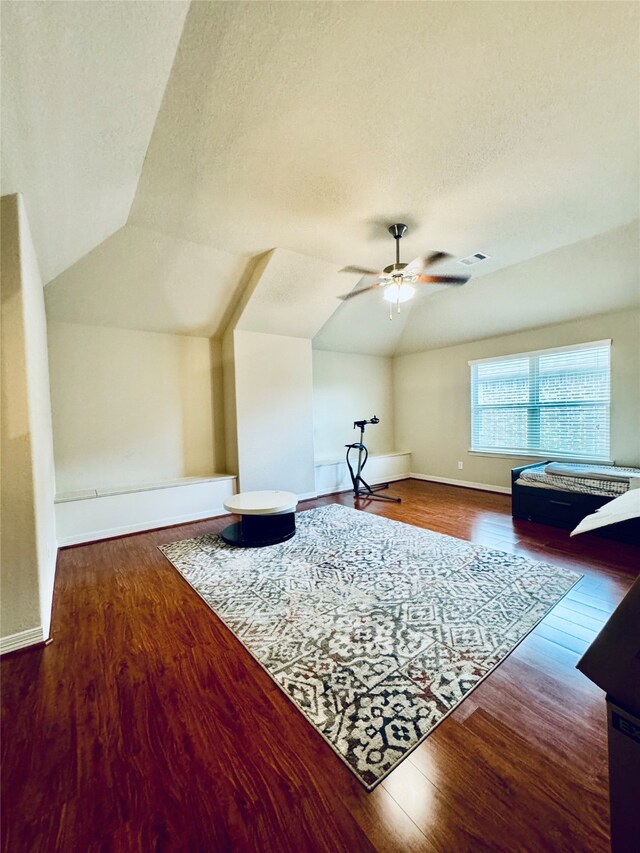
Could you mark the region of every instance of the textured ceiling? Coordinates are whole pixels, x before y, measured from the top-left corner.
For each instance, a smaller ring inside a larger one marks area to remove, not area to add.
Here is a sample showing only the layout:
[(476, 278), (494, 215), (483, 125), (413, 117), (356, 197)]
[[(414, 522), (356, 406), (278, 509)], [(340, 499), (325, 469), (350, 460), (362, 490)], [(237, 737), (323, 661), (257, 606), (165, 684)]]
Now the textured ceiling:
[(392, 240), (377, 220), (414, 222), (406, 247), (412, 257), (429, 248), (446, 249), (460, 257), (481, 249), (493, 257), (483, 274), (629, 222), (638, 215), (638, 129), (639, 7), (634, 3), (430, 3), (193, 3), (143, 168), (130, 221), (238, 253), (255, 254), (278, 246), (337, 263), (386, 264), (393, 252)]
[(413, 352), (565, 322), (594, 315), (640, 307), (640, 240), (639, 223), (635, 221), (629, 225), (554, 251), (470, 282), (460, 289), (447, 288), (417, 304), (411, 314), (397, 352)]
[[(285, 250), (277, 249), (271, 252), (256, 272), (250, 295), (238, 316), (235, 327), (240, 330), (307, 338), (313, 338), (335, 310), (340, 291), (345, 285), (332, 264)], [(351, 275), (347, 280), (347, 285), (355, 283), (358, 277)]]
[(391, 355), (425, 350), (569, 321), (598, 314), (640, 307), (640, 241), (637, 221), (629, 225), (556, 250), (486, 276), (472, 278), (464, 287), (438, 288), (423, 287), (416, 298), (402, 309), (401, 315), (389, 322), (388, 305), (379, 298), (363, 296), (345, 303), (329, 320), (314, 341), (314, 346), (320, 349)]
[(22, 192), (45, 284), (120, 228), (126, 222), (153, 127), (173, 61), (189, 4), (181, 2), (2, 2), (2, 194)]
[(205, 336), (212, 336), (221, 332), (220, 323), (231, 305), (239, 281), (243, 280), (248, 261), (242, 257), (131, 225), (126, 225), (75, 264), (45, 288), (46, 309), (49, 320), (148, 331)]
[[(536, 281), (517, 303), (510, 303), (511, 278), (498, 272), (531, 259), (624, 226), (639, 215), (639, 5), (633, 2), (209, 3), (191, 3), (180, 38), (185, 6), (180, 3), (3, 3), (4, 192), (23, 192), (46, 282), (52, 280), (47, 307), (61, 319), (194, 334), (215, 332), (247, 281), (248, 258), (276, 249), (273, 268), (284, 262), (282, 277), (257, 290), (244, 318), (262, 326), (269, 315), (277, 327), (308, 329), (325, 317), (325, 298), (353, 287), (353, 278), (336, 271), (347, 262), (381, 267), (392, 261), (394, 247), (385, 225), (402, 220), (411, 226), (401, 252), (407, 260), (431, 249), (445, 249), (458, 258), (480, 250), (490, 255), (465, 288), (424, 294), (391, 323), (375, 295), (341, 304), (315, 340), (322, 348), (391, 354), (424, 345), (496, 334), (534, 325), (528, 304), (544, 292)], [(536, 322), (545, 323), (616, 309), (625, 300), (627, 265), (611, 253), (607, 288), (586, 287), (536, 310)], [(480, 298), (482, 281), (494, 289), (491, 306)], [(317, 276), (310, 273), (310, 258), (318, 260)], [(441, 271), (461, 271), (451, 263)], [(313, 291), (319, 275), (322, 293)]]

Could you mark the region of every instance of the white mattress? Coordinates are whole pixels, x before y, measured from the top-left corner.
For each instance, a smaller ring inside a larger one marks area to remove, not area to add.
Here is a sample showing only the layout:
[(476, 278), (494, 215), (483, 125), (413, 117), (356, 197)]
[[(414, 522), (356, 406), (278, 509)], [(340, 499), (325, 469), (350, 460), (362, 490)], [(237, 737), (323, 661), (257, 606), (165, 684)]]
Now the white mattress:
[(545, 471), (546, 462), (520, 472), (517, 482), (522, 485), (547, 488), (557, 490), (604, 496), (616, 497), (628, 491), (632, 477), (635, 472), (640, 476), (640, 469), (616, 469), (620, 471), (629, 472), (627, 480), (616, 479), (612, 480), (599, 478), (595, 479), (583, 476), (571, 476), (550, 474)]

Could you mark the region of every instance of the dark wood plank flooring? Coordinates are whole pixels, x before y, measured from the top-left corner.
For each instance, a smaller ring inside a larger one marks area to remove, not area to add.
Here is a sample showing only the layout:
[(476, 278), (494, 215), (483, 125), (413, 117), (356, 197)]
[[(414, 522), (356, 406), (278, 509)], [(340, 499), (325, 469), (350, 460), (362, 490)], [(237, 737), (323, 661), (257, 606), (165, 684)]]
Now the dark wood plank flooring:
[[(588, 535), (571, 540), (566, 531), (511, 519), (508, 496), (408, 480), (392, 486), (402, 505), (360, 501), (360, 508), (479, 543), (580, 570), (585, 577), (501, 665), (373, 793), (369, 794), (243, 648), (156, 549), (159, 544), (221, 529), (228, 517), (62, 550), (59, 555), (54, 604), (52, 645), (7, 655), (2, 662), (3, 849), (6, 853), (146, 851), (438, 851), (608, 851), (605, 706), (603, 693), (574, 668), (577, 660), (637, 576), (640, 549)], [(333, 501), (354, 505), (350, 494), (304, 502), (301, 510)]]

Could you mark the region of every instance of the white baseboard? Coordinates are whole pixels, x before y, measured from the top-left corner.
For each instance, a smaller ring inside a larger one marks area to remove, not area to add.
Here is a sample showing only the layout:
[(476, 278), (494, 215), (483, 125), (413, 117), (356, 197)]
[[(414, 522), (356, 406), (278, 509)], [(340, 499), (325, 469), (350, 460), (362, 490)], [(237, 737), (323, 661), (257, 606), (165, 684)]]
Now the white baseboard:
[(0, 638), (0, 655), (38, 644), (43, 643), (45, 639), (43, 633), (42, 625), (37, 627)]
[(409, 477), (415, 479), (457, 486), (479, 490), (511, 495), (511, 488), (497, 485), (479, 483), (431, 475), (427, 475), (415, 473), (409, 473)]

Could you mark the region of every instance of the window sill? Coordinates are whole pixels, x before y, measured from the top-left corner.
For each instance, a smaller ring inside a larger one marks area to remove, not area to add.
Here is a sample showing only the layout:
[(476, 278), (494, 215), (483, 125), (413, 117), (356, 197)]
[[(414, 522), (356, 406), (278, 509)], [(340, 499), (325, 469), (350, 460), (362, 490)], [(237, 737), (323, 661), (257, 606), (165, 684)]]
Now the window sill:
[(471, 456), (526, 460), (535, 460), (539, 459), (565, 462), (570, 463), (578, 463), (608, 466), (615, 465), (614, 460), (606, 460), (575, 456), (564, 456), (556, 454), (523, 454), (514, 452), (502, 451), (497, 452), (485, 451), (480, 451), (469, 449), (468, 452)]

